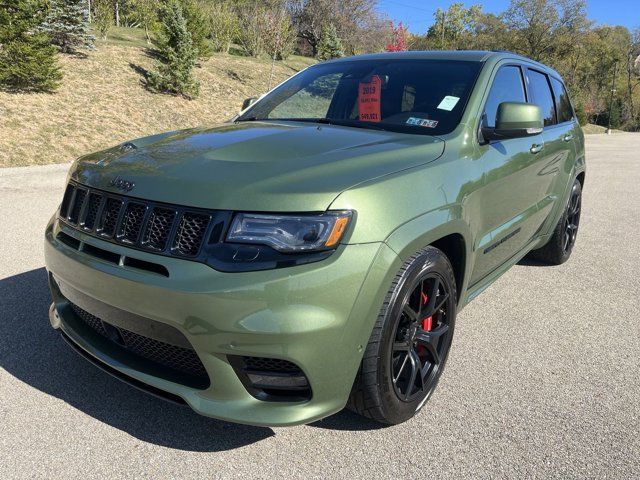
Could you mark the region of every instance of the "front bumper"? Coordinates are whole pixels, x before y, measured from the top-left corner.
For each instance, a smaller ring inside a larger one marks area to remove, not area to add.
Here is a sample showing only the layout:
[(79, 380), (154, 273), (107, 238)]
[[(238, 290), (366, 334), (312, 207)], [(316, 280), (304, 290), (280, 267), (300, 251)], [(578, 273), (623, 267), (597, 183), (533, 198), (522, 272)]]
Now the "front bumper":
[[(55, 306), (54, 321), (67, 338), (95, 359), (128, 378), (182, 399), (200, 414), (240, 423), (275, 426), (308, 423), (340, 411), (346, 403), (366, 345), (384, 297), (392, 278), (400, 267), (400, 259), (383, 243), (344, 245), (331, 257), (319, 263), (266, 271), (238, 273), (221, 273), (203, 264), (136, 251), (102, 241), (66, 227), (53, 218), (46, 230), (45, 257), (51, 280)], [(194, 388), (143, 372), (132, 362), (113, 354), (72, 326), (72, 319), (65, 319), (65, 297), (55, 291), (57, 284), (76, 290), (93, 299), (121, 310), (172, 326), (184, 335), (196, 351), (210, 378), (210, 386), (205, 389)], [(313, 393), (310, 401), (272, 402), (257, 399), (248, 392), (227, 357), (237, 355), (285, 359), (298, 365), (307, 377)], [(119, 254), (134, 255), (138, 260), (163, 264), (169, 273), (168, 277), (106, 262), (70, 247), (55, 238), (61, 230), (79, 241)]]

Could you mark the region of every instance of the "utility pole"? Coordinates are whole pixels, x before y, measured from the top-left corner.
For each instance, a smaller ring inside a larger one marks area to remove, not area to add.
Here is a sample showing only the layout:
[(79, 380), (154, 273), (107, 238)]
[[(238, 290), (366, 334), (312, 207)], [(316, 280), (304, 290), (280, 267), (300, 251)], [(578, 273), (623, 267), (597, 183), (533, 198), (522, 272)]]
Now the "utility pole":
[(615, 85), (616, 73), (618, 61), (616, 60), (615, 59), (613, 70), (613, 74), (611, 90), (609, 106), (608, 123), (608, 127), (606, 130), (606, 134), (610, 134), (612, 133), (611, 128), (611, 117), (612, 113), (613, 99), (615, 91)]

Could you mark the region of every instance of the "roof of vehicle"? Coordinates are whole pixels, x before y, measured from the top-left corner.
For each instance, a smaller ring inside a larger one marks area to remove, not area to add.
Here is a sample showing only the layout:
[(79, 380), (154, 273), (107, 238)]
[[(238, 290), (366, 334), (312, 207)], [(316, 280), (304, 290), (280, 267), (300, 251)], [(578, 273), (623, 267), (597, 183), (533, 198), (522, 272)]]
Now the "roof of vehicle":
[(456, 60), (461, 61), (484, 62), (489, 60), (512, 59), (527, 62), (535, 65), (558, 77), (561, 77), (555, 70), (548, 66), (521, 55), (507, 51), (460, 50), (456, 51), (432, 50), (434, 51), (416, 51), (388, 52), (360, 55), (331, 60), (330, 63), (337, 62), (368, 60), (381, 60), (402, 59), (425, 60)]

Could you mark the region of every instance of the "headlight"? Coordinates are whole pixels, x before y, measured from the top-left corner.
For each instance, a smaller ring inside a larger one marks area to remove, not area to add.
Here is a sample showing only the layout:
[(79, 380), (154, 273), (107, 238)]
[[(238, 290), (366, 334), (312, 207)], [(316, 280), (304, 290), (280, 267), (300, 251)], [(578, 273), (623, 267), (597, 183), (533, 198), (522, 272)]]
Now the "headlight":
[(338, 212), (329, 212), (317, 215), (277, 215), (244, 213), (236, 214), (227, 236), (227, 242), (267, 245), (280, 252), (289, 253), (328, 250), (336, 247), (346, 230), (352, 215), (348, 210)]

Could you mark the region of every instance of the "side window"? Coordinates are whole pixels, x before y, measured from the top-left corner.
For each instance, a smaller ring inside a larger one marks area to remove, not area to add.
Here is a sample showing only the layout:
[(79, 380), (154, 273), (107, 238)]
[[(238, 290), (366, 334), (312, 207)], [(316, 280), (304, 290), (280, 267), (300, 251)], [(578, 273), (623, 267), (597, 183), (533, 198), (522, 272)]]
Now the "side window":
[(545, 74), (532, 70), (528, 70), (529, 85), (529, 89), (532, 95), (532, 102), (540, 107), (544, 121), (544, 126), (554, 125), (556, 122), (555, 107), (548, 80), (547, 76)]
[(562, 83), (562, 82), (552, 77), (551, 82), (556, 101), (556, 105), (558, 116), (558, 123), (570, 121), (574, 119), (574, 113), (566, 89)]
[(489, 128), (495, 127), (496, 114), (499, 104), (503, 102), (526, 102), (526, 98), (523, 84), (521, 71), (520, 67), (514, 66), (505, 66), (500, 68), (495, 77), (485, 106), (485, 126)]

